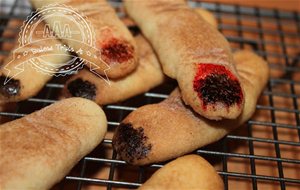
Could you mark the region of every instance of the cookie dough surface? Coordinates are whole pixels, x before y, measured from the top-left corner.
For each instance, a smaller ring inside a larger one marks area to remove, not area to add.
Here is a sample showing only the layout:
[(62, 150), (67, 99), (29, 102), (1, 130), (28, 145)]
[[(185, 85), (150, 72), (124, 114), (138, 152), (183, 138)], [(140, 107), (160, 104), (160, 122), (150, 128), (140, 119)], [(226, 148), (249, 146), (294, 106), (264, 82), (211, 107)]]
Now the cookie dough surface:
[(142, 190), (191, 190), (195, 189), (208, 190), (224, 190), (224, 185), (222, 180), (213, 167), (206, 160), (201, 157), (197, 155), (188, 155), (175, 159), (177, 160), (172, 161), (167, 164), (162, 168), (155, 172), (139, 189)]
[(21, 189), (34, 189), (38, 190), (51, 188), (53, 185), (61, 180), (81, 158), (90, 152), (102, 141), (107, 129), (107, 123), (105, 114), (98, 105), (91, 101), (81, 98), (71, 98), (60, 101), (24, 117), (1, 125), (0, 128), (0, 189), (4, 190)]

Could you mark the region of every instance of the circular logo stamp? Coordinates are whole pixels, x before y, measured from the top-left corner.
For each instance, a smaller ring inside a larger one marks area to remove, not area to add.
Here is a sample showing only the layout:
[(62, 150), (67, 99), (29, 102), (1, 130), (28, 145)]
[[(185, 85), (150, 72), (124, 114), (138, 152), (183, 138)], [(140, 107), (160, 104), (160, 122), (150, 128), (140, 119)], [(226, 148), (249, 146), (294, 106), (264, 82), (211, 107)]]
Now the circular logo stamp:
[[(19, 34), (19, 49), (14, 50), (12, 63), (18, 59), (27, 61), (19, 63), (14, 67), (19, 72), (13, 72), (14, 76), (25, 70), (24, 69), (24, 64), (29, 64), (37, 70), (46, 74), (56, 76), (63, 76), (67, 74), (71, 74), (82, 68), (84, 64), (92, 64), (90, 71), (103, 78), (94, 71), (99, 67), (91, 61), (98, 57), (100, 53), (95, 47), (95, 34), (93, 28), (85, 16), (72, 8), (61, 4), (52, 4), (41, 8), (31, 14), (24, 23)], [(6, 65), (6, 69), (11, 68)], [(92, 58), (89, 61), (88, 58)]]

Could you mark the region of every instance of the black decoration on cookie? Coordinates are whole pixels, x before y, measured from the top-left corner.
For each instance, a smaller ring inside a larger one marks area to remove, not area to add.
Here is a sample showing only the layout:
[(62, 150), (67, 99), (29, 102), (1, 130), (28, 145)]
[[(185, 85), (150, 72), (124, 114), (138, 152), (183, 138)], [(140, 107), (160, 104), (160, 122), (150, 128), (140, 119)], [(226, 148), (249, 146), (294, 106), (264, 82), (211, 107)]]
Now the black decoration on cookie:
[(141, 33), (141, 32), (138, 26), (134, 25), (132, 26), (128, 26), (129, 31), (130, 31), (133, 36), (136, 36)]
[(11, 79), (8, 83), (4, 85), (4, 84), (6, 77), (7, 76), (1, 75), (0, 78), (0, 91), (1, 95), (6, 96), (4, 97), (9, 97), (18, 95), (20, 92), (20, 81), (16, 79)]
[(198, 64), (198, 70), (195, 76), (193, 83), (194, 90), (197, 92), (198, 96), (203, 102), (203, 107), (205, 110), (208, 104), (213, 106), (217, 103), (222, 103), (227, 107), (231, 106), (236, 103), (239, 106), (243, 101), (243, 94), (242, 89), (237, 77), (229, 70), (225, 66), (213, 64), (206, 63), (204, 64)]
[(142, 159), (146, 157), (150, 151), (152, 147), (152, 145), (147, 143), (148, 137), (144, 135), (144, 131), (143, 127), (133, 128), (131, 123), (121, 123), (119, 127), (117, 129), (113, 139), (113, 147), (122, 158), (130, 163), (131, 163), (135, 160), (137, 160)]
[(233, 80), (229, 78), (226, 74), (211, 74), (204, 79), (199, 81), (200, 85), (199, 86), (198, 93), (199, 91), (202, 96), (204, 105), (211, 104), (209, 103), (213, 104), (217, 102), (221, 102), (228, 106), (230, 106), (234, 104), (235, 103), (239, 103), (242, 101), (241, 96), (242, 91), (239, 83), (237, 80)]
[(95, 85), (88, 81), (84, 81), (80, 78), (76, 78), (78, 79), (72, 81), (68, 84), (67, 88), (71, 95), (75, 97), (80, 97), (92, 100), (94, 100), (96, 96), (96, 91), (97, 89)]

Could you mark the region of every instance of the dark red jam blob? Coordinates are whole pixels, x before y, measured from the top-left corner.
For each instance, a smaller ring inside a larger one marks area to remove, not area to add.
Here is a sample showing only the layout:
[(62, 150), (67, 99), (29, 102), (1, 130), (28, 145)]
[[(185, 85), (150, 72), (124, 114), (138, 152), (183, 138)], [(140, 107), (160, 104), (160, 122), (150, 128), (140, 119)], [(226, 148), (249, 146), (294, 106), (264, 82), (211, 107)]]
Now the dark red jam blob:
[(134, 49), (132, 45), (125, 41), (120, 40), (113, 38), (104, 43), (101, 47), (101, 57), (107, 64), (118, 63), (120, 64), (125, 62), (133, 58), (133, 55)]
[(241, 104), (243, 97), (243, 93), (239, 82), (237, 78), (228, 70), (227, 70), (225, 66), (212, 64), (199, 64), (197, 73), (194, 79), (193, 84), (194, 90), (198, 93), (198, 97), (203, 100), (203, 108), (205, 109), (208, 104), (213, 105), (218, 102), (225, 104), (228, 107), (236, 103)]

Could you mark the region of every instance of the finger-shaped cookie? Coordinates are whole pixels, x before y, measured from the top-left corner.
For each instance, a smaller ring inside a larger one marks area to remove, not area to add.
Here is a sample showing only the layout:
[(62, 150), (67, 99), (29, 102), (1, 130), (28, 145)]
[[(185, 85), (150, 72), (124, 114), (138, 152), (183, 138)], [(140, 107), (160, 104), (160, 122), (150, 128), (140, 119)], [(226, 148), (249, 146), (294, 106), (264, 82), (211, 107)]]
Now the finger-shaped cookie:
[(49, 189), (55, 184), (61, 180), (81, 158), (90, 152), (102, 141), (107, 129), (107, 121), (104, 113), (98, 105), (91, 101), (81, 98), (71, 98), (60, 101), (41, 110), (35, 112), (22, 118), (6, 123), (0, 126), (0, 143), (1, 147), (0, 156), (0, 187), (2, 190), (23, 189), (34, 189), (38, 190), (45, 189)]
[(85, 69), (80, 71), (75, 75), (68, 80), (63, 90), (63, 97), (69, 97), (73, 96), (78, 97), (82, 97), (90, 99), (101, 105), (104, 105), (117, 102), (122, 101), (139, 94), (143, 93), (156, 86), (160, 84), (164, 81), (164, 74), (163, 74), (159, 63), (150, 45), (144, 38), (141, 34), (135, 37), (138, 49), (139, 49), (139, 63), (138, 67), (134, 72), (123, 78), (119, 79), (111, 80), (109, 85), (103, 80), (89, 71)]
[(163, 161), (183, 155), (203, 146), (219, 140), (231, 131), (241, 125), (251, 117), (255, 110), (257, 100), (267, 81), (269, 70), (267, 63), (261, 58), (255, 54), (249, 51), (240, 51), (234, 54), (235, 63), (240, 76), (242, 86), (245, 92), (245, 106), (240, 116), (236, 119), (232, 120), (212, 121), (200, 116), (189, 107), (184, 105), (181, 99), (181, 95), (178, 89), (173, 92), (166, 100), (158, 104), (147, 105), (137, 109), (128, 115), (122, 122), (116, 131), (113, 140), (113, 146), (122, 159), (132, 164), (141, 165)]
[[(33, 58), (36, 60), (42, 60), (41, 64), (46, 62), (51, 69), (57, 69), (67, 62), (69, 58), (69, 54), (56, 48), (56, 44), (57, 45), (62, 43), (58, 40), (54, 39), (45, 41), (42, 41), (43, 37), (43, 34), (35, 32), (32, 35), (36, 42), (28, 45), (26, 47), (20, 48), (18, 43), (15, 44), (15, 49), (10, 52), (9, 56), (5, 59), (3, 64), (0, 70), (0, 104), (6, 102), (15, 102), (27, 99), (37, 94), (41, 90), (48, 80), (52, 78), (51, 74), (48, 74), (44, 72), (37, 67), (32, 66), (31, 59)], [(32, 52), (34, 50), (38, 50), (42, 47), (53, 47), (46, 52), (41, 51), (37, 51), (31, 54), (27, 57), (23, 57), (24, 53), (28, 52)], [(45, 25), (42, 23), (36, 26), (35, 31), (43, 31)], [(12, 78), (5, 84), (7, 77)], [(37, 61), (36, 64), (40, 63), (40, 61)], [(21, 55), (21, 58), (16, 58)]]
[[(104, 105), (117, 102), (122, 101), (139, 94), (146, 92), (150, 89), (162, 83), (164, 78), (163, 72), (154, 52), (153, 51), (151, 46), (141, 35), (137, 35), (135, 38), (138, 49), (139, 57), (139, 61), (137, 69), (124, 78), (119, 79), (115, 79), (110, 80), (110, 86), (104, 81), (87, 70), (82, 70), (68, 80), (63, 90), (62, 97), (70, 97), (74, 96), (87, 98), (93, 100), (100, 105)], [(205, 20), (213, 26), (217, 27), (215, 18), (211, 13), (203, 9), (198, 8), (197, 11)], [(135, 27), (133, 22), (127, 19), (125, 21), (125, 24), (132, 28)], [(133, 33), (138, 31), (139, 30), (134, 30)]]
[[(197, 7), (198, 8), (194, 8), (194, 11), (200, 15), (203, 19), (215, 28), (217, 29), (218, 27), (218, 23), (215, 17), (212, 12), (209, 11), (203, 8)], [(136, 23), (129, 17), (123, 17), (122, 20), (127, 27), (131, 27), (136, 25)]]
[(213, 167), (206, 160), (201, 157), (197, 155), (188, 155), (176, 159), (167, 164), (162, 168), (155, 172), (139, 189), (141, 190), (145, 190), (149, 189), (154, 190), (158, 190), (162, 189), (167, 190), (201, 189), (210, 190), (224, 190), (224, 185), (222, 180)]
[[(61, 15), (58, 20), (57, 16), (48, 16), (45, 20), (57, 34), (61, 34), (60, 27), (56, 26), (58, 22), (63, 26), (68, 26), (70, 31), (73, 32), (80, 30), (80, 35), (73, 35), (69, 37), (62, 36), (62, 41), (77, 51), (77, 50), (81, 49), (85, 52), (89, 51), (90, 53), (83, 53), (78, 55), (92, 64), (86, 64), (100, 74), (103, 75), (107, 74), (108, 78), (117, 78), (124, 77), (135, 69), (137, 65), (137, 51), (135, 42), (132, 36), (126, 27), (118, 17), (115, 11), (106, 0), (42, 0), (30, 0), (35, 8), (40, 8), (56, 3), (56, 6), (69, 7), (75, 10), (85, 18), (90, 24), (83, 30), (88, 30), (89, 27), (92, 32), (90, 33), (95, 33), (95, 39), (81, 31), (78, 25), (81, 21), (74, 20), (70, 13), (61, 12)], [(95, 41), (95, 48), (91, 48), (88, 46), (84, 46), (83, 40), (84, 38), (88, 41), (89, 40)], [(93, 64), (97, 65), (99, 68), (94, 67)], [(106, 70), (108, 65), (110, 69)]]
[(158, 56), (165, 74), (172, 78), (176, 79), (181, 90), (184, 102), (192, 107), (199, 114), (207, 118), (217, 120), (224, 118), (234, 119), (240, 115), (244, 104), (244, 94), (239, 81), (239, 78), (233, 63), (233, 58), (229, 44), (223, 35), (210, 25), (198, 14), (187, 6), (186, 1), (180, 0), (166, 1), (168, 0), (143, 1), (125, 0), (125, 7), (128, 13), (141, 29), (143, 33), (152, 45)]

